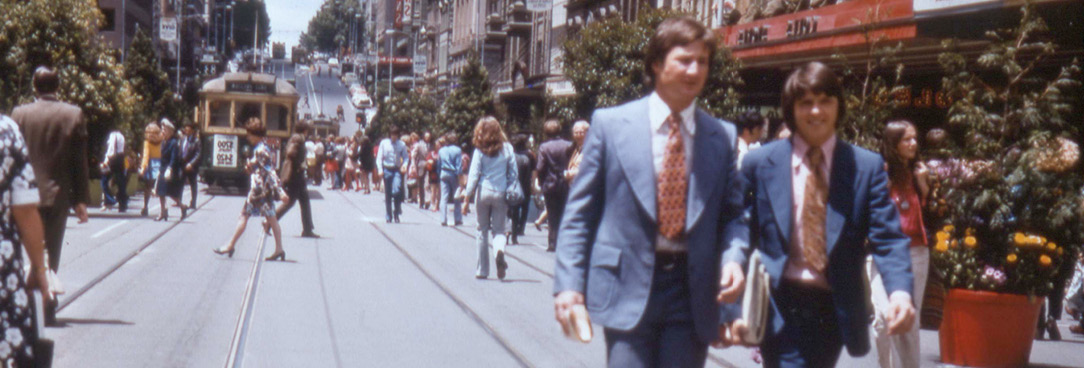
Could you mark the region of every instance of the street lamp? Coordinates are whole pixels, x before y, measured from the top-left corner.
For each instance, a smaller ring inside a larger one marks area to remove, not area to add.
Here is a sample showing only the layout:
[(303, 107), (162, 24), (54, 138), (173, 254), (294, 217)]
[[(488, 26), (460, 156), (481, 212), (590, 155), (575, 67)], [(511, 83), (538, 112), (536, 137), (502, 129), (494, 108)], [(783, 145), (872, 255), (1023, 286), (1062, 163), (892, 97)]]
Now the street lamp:
[(402, 34), (403, 32), (393, 29), (386, 29), (385, 32), (386, 37), (388, 40), (388, 62), (389, 66), (388, 83), (388, 94), (387, 98), (390, 98), (393, 94), (393, 87), (392, 83), (394, 71), (393, 72), (394, 57), (393, 40), (394, 36), (398, 34)]

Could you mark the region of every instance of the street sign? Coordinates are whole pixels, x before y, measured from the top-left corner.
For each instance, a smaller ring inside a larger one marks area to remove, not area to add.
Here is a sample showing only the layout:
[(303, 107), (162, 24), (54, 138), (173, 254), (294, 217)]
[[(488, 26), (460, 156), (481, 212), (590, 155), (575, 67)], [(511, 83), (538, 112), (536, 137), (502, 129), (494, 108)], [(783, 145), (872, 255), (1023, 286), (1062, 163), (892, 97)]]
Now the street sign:
[(526, 6), (528, 11), (535, 12), (540, 12), (552, 10), (552, 0), (526, 0)]
[(416, 55), (414, 59), (414, 74), (424, 74), (427, 69), (427, 55)]
[(160, 29), (159, 40), (166, 42), (174, 42), (177, 38), (177, 25), (176, 18), (163, 18), (160, 23)]

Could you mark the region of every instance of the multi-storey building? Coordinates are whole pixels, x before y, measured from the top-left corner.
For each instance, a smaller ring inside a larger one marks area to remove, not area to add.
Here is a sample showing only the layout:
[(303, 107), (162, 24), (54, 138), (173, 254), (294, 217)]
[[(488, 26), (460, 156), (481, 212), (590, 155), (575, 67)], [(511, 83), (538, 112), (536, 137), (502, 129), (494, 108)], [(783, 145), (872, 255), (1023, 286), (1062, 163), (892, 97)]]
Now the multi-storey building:
[(153, 18), (152, 12), (154, 0), (99, 0), (98, 5), (103, 17), (103, 21), (100, 27), (99, 32), (113, 49), (119, 50), (122, 62), (125, 57), (129, 47), (138, 29), (150, 35)]

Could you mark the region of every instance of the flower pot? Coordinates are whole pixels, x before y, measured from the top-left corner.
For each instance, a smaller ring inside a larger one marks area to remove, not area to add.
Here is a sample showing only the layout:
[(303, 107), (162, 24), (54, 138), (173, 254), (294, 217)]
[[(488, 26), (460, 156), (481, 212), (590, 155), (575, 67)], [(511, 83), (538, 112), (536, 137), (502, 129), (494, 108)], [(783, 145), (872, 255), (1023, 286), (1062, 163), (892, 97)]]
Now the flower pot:
[(943, 318), (939, 333), (942, 362), (954, 365), (980, 367), (1019, 367), (1027, 365), (1035, 332), (1035, 328), (1043, 298), (1030, 298), (1025, 295), (1007, 294), (959, 289), (950, 289), (944, 299)]

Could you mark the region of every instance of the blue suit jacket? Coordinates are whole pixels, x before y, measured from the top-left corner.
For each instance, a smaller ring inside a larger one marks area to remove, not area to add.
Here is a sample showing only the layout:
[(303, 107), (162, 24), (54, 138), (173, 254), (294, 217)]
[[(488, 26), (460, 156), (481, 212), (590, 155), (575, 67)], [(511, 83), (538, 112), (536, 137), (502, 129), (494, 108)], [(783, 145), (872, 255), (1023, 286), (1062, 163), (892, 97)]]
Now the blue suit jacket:
[[(837, 140), (832, 162), (826, 223), (828, 262), (825, 274), (831, 288), (838, 321), (844, 342), (851, 355), (863, 355), (870, 350), (868, 331), (869, 315), (864, 274), (865, 256), (871, 253), (880, 272), (887, 292), (904, 291), (912, 294), (913, 286), (909, 248), (910, 239), (901, 232), (898, 212), (889, 196), (887, 173), (880, 155)], [(770, 277), (773, 295), (778, 288), (788, 256), (793, 216), (792, 144), (790, 140), (779, 140), (748, 153), (743, 161), (739, 186), (744, 193), (745, 212), (741, 218), (749, 220), (749, 238), (754, 247), (759, 250)], [(779, 334), (784, 326), (773, 299), (768, 329), (770, 334)], [(739, 313), (740, 308), (731, 308), (728, 312)], [(736, 318), (737, 314), (728, 314), (727, 319)]]
[[(592, 320), (608, 328), (628, 330), (637, 326), (647, 305), (653, 278), (657, 232), (656, 178), (652, 150), (652, 134), (648, 117), (648, 104), (645, 98), (619, 106), (596, 111), (585, 141), (579, 173), (573, 181), (558, 239), (556, 268), (554, 285), (555, 293), (572, 290), (584, 293)], [(697, 109), (692, 164), (688, 184), (686, 226), (690, 295), (693, 319), (698, 336), (706, 343), (714, 341), (718, 333), (720, 310), (715, 299), (719, 289), (720, 267), (727, 260), (740, 261), (742, 246), (722, 257), (728, 242), (724, 229), (727, 223), (741, 211), (741, 193), (725, 190), (737, 176), (734, 126)]]

